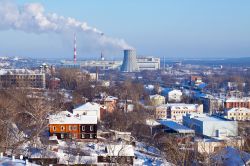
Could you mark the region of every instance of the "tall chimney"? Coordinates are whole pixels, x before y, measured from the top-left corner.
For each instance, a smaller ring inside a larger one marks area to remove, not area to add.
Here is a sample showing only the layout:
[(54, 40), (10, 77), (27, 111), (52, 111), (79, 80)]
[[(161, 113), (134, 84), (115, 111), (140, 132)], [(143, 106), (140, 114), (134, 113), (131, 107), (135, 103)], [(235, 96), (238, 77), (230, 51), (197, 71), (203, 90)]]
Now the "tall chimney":
[(76, 34), (74, 32), (74, 62), (75, 64), (77, 59), (76, 58), (77, 54), (76, 47)]

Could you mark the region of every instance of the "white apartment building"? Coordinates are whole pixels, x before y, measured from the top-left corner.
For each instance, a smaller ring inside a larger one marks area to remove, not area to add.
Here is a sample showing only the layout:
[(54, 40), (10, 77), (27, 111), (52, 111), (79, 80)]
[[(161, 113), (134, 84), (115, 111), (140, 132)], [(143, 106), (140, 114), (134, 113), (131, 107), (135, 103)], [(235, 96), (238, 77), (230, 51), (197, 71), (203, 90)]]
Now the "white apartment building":
[(172, 120), (181, 122), (184, 115), (192, 113), (203, 113), (203, 105), (201, 104), (193, 104), (177, 103), (173, 103), (169, 104), (170, 103), (163, 105), (157, 107), (155, 113), (156, 119), (170, 119)]

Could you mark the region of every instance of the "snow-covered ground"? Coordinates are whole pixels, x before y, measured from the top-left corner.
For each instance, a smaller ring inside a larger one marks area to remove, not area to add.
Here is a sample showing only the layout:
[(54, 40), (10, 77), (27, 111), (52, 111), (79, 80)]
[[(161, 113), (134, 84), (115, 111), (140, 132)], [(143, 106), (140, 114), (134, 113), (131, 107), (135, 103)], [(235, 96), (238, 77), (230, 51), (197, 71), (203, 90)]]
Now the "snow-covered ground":
[[(152, 146), (148, 146), (148, 145), (142, 142), (136, 142), (135, 146), (123, 144), (122, 142), (111, 143), (99, 142), (98, 143), (94, 142), (82, 142), (70, 141), (58, 140), (51, 137), (49, 141), (55, 140), (59, 143), (51, 146), (49, 145), (43, 145), (43, 143), (38, 139), (35, 146), (29, 142), (27, 142), (22, 146), (23, 150), (23, 155), (28, 156), (32, 158), (59, 158), (59, 164), (97, 164), (97, 156), (104, 155), (111, 155), (106, 151), (111, 147), (123, 147), (124, 150), (126, 146), (129, 147), (128, 153), (123, 154), (130, 154), (127, 156), (134, 156), (134, 165), (140, 166), (143, 165), (147, 166), (153, 165), (160, 166), (173, 165), (167, 162), (166, 160), (162, 158), (160, 150)], [(22, 165), (24, 161), (20, 161)], [(1, 162), (0, 165), (1, 166)]]
[(26, 161), (18, 159), (14, 159), (14, 161), (12, 158), (8, 157), (3, 157), (1, 158), (0, 156), (0, 166), (28, 166), (26, 165), (33, 166), (37, 166), (39, 165), (28, 162), (26, 164)]
[(135, 156), (134, 165), (139, 166), (170, 166), (174, 165), (168, 162), (164, 159), (161, 157), (160, 150), (152, 146), (149, 146), (144, 143), (140, 142), (136, 142), (135, 152)]

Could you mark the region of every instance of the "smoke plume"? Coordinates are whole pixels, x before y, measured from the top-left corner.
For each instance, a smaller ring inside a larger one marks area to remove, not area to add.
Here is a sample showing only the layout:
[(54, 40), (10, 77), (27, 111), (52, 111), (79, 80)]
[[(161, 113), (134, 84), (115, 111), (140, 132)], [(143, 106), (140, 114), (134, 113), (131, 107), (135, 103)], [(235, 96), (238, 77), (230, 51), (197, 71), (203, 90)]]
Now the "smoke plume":
[[(0, 1), (0, 30), (8, 30), (10, 29), (23, 31), (29, 33), (34, 33), (38, 34), (45, 33), (55, 33), (59, 34), (63, 36), (71, 36), (73, 41), (73, 33), (76, 33), (78, 39), (83, 41), (84, 48), (89, 50), (98, 48), (102, 48), (110, 50), (115, 51), (128, 48), (132, 48), (122, 39), (114, 38), (103, 35), (102, 31), (94, 27), (89, 26), (86, 22), (82, 22), (70, 17), (61, 16), (55, 13), (45, 13), (45, 9), (41, 4), (37, 3), (32, 3), (21, 6), (16, 5), (14, 2), (8, 0), (6, 1)], [(78, 47), (81, 47), (81, 44), (78, 44)]]

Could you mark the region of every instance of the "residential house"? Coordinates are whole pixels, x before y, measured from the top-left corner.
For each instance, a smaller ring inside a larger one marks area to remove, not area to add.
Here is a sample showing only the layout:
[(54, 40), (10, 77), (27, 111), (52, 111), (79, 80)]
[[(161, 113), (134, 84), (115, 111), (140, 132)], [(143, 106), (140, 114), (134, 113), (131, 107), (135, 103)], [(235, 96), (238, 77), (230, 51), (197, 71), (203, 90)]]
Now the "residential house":
[(118, 100), (118, 98), (113, 96), (108, 96), (104, 98), (104, 102), (103, 100), (105, 107), (106, 105), (107, 112), (110, 112), (111, 113), (115, 111), (117, 102)]
[(134, 161), (134, 157), (135, 157), (134, 153), (134, 149), (132, 145), (116, 144), (107, 144), (105, 147), (104, 151), (98, 155), (98, 164), (102, 164), (121, 165), (133, 165)]
[(157, 94), (155, 95), (150, 95), (150, 101), (153, 106), (157, 106), (160, 105), (165, 104), (165, 97)]
[(90, 116), (87, 111), (87, 114), (74, 114), (68, 111), (63, 111), (56, 114), (52, 115), (49, 116), (49, 128), (50, 136), (57, 136), (58, 139), (96, 139), (97, 137), (97, 115), (90, 114)]
[(182, 99), (182, 94), (181, 90), (177, 90), (176, 89), (169, 91), (167, 94), (167, 101), (170, 102), (180, 102)]
[(105, 113), (107, 109), (106, 107), (100, 104), (93, 102), (88, 102), (82, 105), (77, 107), (78, 108), (73, 109), (73, 114), (75, 115), (79, 114), (77, 115), (96, 115), (99, 122), (100, 121), (104, 118)]

